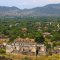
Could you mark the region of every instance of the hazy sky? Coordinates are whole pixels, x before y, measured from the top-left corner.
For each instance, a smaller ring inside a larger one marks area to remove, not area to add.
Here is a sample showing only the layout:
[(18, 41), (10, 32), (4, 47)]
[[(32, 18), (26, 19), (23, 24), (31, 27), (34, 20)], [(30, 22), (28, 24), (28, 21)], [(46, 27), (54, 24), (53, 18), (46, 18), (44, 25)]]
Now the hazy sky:
[(57, 4), (55, 3), (60, 3), (60, 0), (0, 0), (0, 6), (14, 6), (18, 7), (22, 9), (27, 8), (39, 7), (49, 4), (54, 4), (52, 3)]

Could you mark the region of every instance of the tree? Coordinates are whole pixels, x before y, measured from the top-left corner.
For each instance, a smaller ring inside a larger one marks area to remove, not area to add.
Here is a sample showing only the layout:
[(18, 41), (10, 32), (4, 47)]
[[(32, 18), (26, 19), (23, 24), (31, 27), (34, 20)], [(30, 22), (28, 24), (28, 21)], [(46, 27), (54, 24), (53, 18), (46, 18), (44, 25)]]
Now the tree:
[(35, 42), (40, 43), (44, 43), (45, 40), (42, 34), (38, 32), (37, 31), (35, 38)]
[(56, 42), (60, 41), (60, 34), (56, 32), (57, 33), (53, 33), (53, 37), (50, 39), (53, 41), (58, 41)]

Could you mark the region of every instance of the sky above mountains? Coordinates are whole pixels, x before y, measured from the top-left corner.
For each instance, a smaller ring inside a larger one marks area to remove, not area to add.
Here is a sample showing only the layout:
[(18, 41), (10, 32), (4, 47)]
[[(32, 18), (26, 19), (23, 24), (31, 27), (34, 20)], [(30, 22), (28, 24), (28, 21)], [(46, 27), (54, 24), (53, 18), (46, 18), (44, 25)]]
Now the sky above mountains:
[(30, 9), (31, 8), (44, 6), (48, 4), (53, 4), (60, 3), (60, 0), (0, 0), (0, 6), (15, 6), (21, 9), (25, 9), (26, 8)]

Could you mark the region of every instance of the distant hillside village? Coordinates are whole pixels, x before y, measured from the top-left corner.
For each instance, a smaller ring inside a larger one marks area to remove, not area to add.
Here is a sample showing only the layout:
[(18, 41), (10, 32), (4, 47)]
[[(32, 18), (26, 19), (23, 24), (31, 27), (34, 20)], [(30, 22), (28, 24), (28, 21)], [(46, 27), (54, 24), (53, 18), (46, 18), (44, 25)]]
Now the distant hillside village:
[(25, 18), (27, 17), (21, 18), (22, 17), (11, 18), (7, 18), (3, 17), (5, 18), (0, 18), (1, 19), (0, 26), (0, 53), (2, 54), (3, 53), (16, 54), (31, 55), (37, 55), (35, 56), (40, 55), (47, 55), (60, 54), (60, 17), (39, 17), (35, 18), (33, 17), (29, 17)]

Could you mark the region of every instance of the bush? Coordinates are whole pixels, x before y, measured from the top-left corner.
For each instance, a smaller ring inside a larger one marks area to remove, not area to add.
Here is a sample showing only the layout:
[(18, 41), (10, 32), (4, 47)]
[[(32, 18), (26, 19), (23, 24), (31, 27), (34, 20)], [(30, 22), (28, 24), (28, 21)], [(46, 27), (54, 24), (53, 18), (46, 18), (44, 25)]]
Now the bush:
[(0, 49), (0, 53), (3, 54), (1, 53), (5, 53), (5, 49)]
[(27, 57), (26, 57), (21, 60), (33, 60)]

